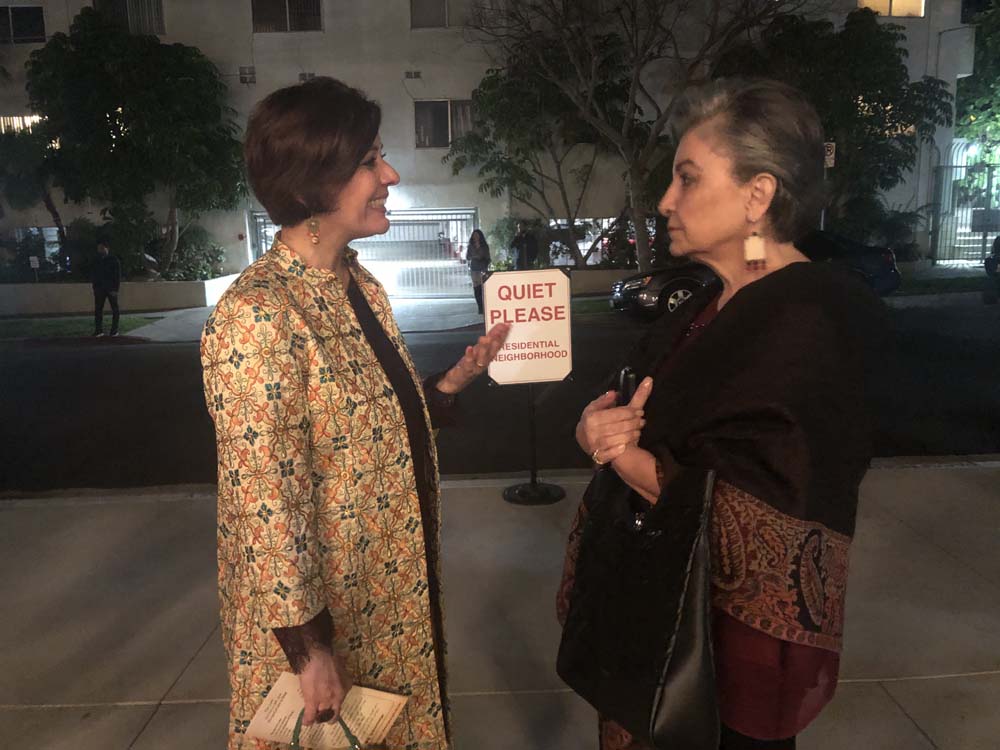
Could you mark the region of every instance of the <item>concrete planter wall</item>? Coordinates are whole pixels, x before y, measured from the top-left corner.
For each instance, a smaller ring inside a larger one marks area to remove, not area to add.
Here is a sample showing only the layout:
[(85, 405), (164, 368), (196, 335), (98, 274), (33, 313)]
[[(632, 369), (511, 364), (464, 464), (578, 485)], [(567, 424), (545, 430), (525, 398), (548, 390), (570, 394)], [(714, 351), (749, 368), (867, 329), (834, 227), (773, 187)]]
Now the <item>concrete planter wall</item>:
[(610, 294), (611, 286), (615, 281), (640, 273), (637, 269), (583, 270), (572, 269), (571, 276), (572, 295), (576, 296), (592, 294)]
[(897, 266), (901, 274), (906, 276), (915, 272), (922, 272), (928, 270), (933, 267), (933, 263), (931, 259), (926, 258), (918, 261), (897, 261)]
[[(205, 281), (181, 281), (125, 282), (121, 285), (120, 300), (122, 312), (138, 312), (161, 311), (214, 305), (238, 275), (234, 274)], [(91, 286), (84, 283), (26, 284), (0, 284), (0, 316), (78, 314), (93, 312), (93, 296)]]

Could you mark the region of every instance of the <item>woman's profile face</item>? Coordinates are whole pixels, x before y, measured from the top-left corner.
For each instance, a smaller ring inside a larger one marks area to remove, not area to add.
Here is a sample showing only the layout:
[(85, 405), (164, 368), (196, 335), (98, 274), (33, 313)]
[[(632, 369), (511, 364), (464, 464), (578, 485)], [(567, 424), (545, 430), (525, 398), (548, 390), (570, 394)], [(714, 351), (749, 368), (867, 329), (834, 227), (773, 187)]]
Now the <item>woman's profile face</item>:
[(328, 215), (328, 222), (333, 225), (350, 240), (385, 233), (390, 228), (385, 205), (390, 187), (399, 183), (399, 175), (385, 159), (381, 140), (378, 135), (350, 180), (335, 198), (336, 209)]
[(675, 156), (672, 182), (658, 204), (658, 211), (668, 219), (668, 229), (671, 240), (670, 252), (676, 256), (721, 257), (729, 250), (741, 251), (743, 238), (749, 233), (747, 211), (750, 195), (749, 187), (736, 181), (732, 173), (733, 163), (713, 141), (712, 129), (704, 124), (686, 132), (680, 142)]

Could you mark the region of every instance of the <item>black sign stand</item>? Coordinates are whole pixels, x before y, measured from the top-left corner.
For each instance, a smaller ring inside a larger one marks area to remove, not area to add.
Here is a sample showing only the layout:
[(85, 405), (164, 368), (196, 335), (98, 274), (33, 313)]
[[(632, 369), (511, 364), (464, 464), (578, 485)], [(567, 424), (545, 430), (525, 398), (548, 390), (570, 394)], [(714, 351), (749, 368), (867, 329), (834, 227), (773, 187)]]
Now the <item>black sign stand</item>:
[(527, 389), (529, 401), (529, 440), (530, 462), (530, 482), (513, 485), (504, 489), (503, 494), (504, 500), (512, 504), (521, 505), (547, 505), (556, 503), (565, 497), (565, 490), (560, 486), (538, 481), (537, 458), (537, 447), (534, 384), (528, 384)]

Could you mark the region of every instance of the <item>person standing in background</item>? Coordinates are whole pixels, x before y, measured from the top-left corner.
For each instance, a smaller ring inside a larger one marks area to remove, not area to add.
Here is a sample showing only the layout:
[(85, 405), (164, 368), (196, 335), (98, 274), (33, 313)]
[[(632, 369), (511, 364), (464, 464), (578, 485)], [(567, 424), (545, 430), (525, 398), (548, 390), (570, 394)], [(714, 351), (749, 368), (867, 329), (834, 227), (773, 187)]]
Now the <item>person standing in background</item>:
[(110, 335), (116, 337), (119, 333), (120, 311), (118, 297), (121, 279), (121, 266), (118, 258), (111, 254), (109, 245), (106, 240), (100, 240), (97, 245), (98, 256), (92, 274), (92, 285), (95, 303), (95, 326), (94, 337), (104, 336), (103, 329), (103, 313), (105, 302), (109, 300), (112, 310), (112, 325)]
[(531, 231), (525, 228), (523, 223), (519, 222), (516, 225), (516, 234), (512, 242), (514, 270), (527, 270), (533, 267), (537, 259), (538, 248), (537, 247), (537, 242)]
[(484, 314), (483, 293), (483, 282), (484, 274), (489, 268), (491, 261), (490, 249), (483, 233), (480, 229), (475, 229), (470, 236), (467, 247), (467, 258), (476, 302), (479, 314)]

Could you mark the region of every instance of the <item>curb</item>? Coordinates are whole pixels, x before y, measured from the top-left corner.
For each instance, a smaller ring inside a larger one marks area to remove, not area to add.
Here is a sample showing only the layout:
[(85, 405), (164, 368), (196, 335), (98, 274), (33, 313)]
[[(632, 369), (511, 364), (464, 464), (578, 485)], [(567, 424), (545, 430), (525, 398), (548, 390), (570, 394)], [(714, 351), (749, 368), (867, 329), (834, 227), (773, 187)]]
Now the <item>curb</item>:
[[(166, 485), (126, 488), (72, 488), (32, 492), (25, 492), (14, 490), (0, 491), (0, 511), (13, 505), (26, 506), (60, 503), (111, 504), (122, 502), (178, 502), (215, 499), (216, 484), (193, 484), (189, 485)], [(1000, 469), (1000, 454), (978, 454), (967, 456), (898, 457), (873, 459), (871, 469), (876, 470), (993, 469)], [(527, 471), (477, 474), (449, 474), (440, 476), (442, 489), (491, 486), (502, 487), (527, 478)], [(558, 469), (540, 473), (539, 479), (551, 483), (586, 484), (594, 474), (590, 469)]]

